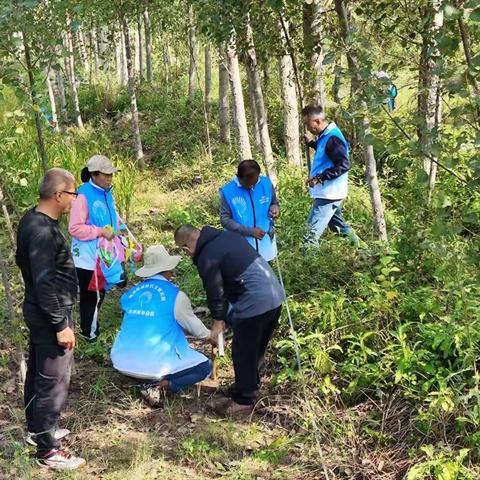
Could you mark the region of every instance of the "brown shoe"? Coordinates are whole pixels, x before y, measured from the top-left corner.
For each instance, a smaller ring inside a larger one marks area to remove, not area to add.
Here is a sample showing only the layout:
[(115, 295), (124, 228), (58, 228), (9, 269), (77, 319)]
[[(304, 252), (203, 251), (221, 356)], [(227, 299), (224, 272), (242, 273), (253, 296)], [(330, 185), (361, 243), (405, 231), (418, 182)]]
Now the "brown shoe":
[(253, 412), (254, 405), (245, 405), (239, 404), (232, 400), (229, 400), (225, 402), (221, 402), (215, 409), (216, 413), (223, 416), (230, 417), (237, 417), (249, 415)]

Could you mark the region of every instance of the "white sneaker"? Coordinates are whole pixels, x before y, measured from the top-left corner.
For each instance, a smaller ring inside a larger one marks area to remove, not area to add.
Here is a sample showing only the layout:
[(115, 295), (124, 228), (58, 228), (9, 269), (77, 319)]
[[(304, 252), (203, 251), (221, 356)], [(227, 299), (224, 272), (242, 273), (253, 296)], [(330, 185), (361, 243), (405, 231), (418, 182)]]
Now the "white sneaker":
[(75, 470), (82, 466), (86, 463), (85, 459), (80, 457), (76, 457), (60, 449), (54, 449), (49, 452), (46, 456), (41, 458), (37, 457), (36, 461), (38, 465), (44, 468), (49, 468), (53, 470), (59, 470), (68, 471)]
[[(66, 429), (58, 428), (55, 432), (54, 436), (55, 440), (60, 440), (64, 438), (70, 434), (70, 430)], [(28, 444), (33, 446), (37, 446), (37, 443), (35, 439), (36, 434), (31, 432), (28, 432), (25, 440)]]

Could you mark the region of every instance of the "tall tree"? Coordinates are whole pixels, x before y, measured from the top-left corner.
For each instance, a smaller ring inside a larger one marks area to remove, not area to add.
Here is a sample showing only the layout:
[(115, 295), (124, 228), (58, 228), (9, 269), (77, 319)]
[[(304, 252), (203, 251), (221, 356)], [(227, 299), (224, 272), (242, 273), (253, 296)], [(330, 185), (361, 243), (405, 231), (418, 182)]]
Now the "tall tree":
[(67, 52), (66, 61), (66, 69), (68, 77), (74, 110), (74, 116), (77, 127), (80, 129), (84, 129), (83, 121), (81, 116), (76, 74), (75, 65), (75, 55), (72, 37), (71, 21), (69, 16), (67, 14), (66, 29), (64, 37), (64, 44)]
[(195, 18), (192, 6), (189, 7), (188, 16), (189, 21), (188, 26), (188, 37), (189, 59), (188, 94), (189, 102), (193, 102), (195, 93), (195, 85), (197, 72), (198, 52), (197, 40), (196, 31)]
[(234, 111), (235, 125), (237, 132), (236, 138), (237, 138), (240, 154), (242, 160), (251, 159), (252, 155), (248, 132), (241, 80), (239, 63), (236, 48), (235, 36), (233, 34), (226, 48), (228, 60), (230, 79), (232, 91)]
[(122, 14), (121, 21), (125, 45), (128, 81), (128, 89), (130, 97), (132, 121), (132, 129), (137, 163), (140, 169), (145, 168), (144, 155), (141, 137), (138, 110), (136, 96), (136, 84), (135, 73), (133, 63), (133, 55), (130, 38), (128, 23), (125, 14)]
[(247, 44), (246, 57), (246, 66), (251, 77), (251, 83), (255, 104), (261, 146), (263, 157), (268, 174), (274, 184), (277, 184), (277, 177), (268, 127), (267, 113), (264, 101), (260, 75), (255, 48), (252, 29), (249, 22), (246, 26), (246, 40)]
[(36, 85), (34, 75), (34, 69), (31, 52), (31, 47), (27, 31), (23, 29), (22, 33), (23, 45), (26, 69), (29, 83), (29, 90), (32, 108), (33, 109), (37, 136), (37, 140), (42, 166), (45, 172), (48, 168), (48, 160), (43, 135), (43, 128), (40, 113), (40, 108), (38, 103)]
[(443, 25), (443, 13), (441, 0), (430, 0), (431, 2), (423, 11), (422, 17), (426, 19), (422, 33), (422, 43), (419, 66), (418, 105), (419, 122), (418, 131), (418, 139), (425, 172), (429, 175), (429, 199), (435, 183), (437, 167), (437, 158), (432, 147), (437, 141), (437, 137), (441, 124), (442, 109), (441, 104), (441, 83), (436, 64), (440, 57), (435, 37)]
[(53, 130), (58, 133), (60, 129), (59, 128), (59, 124), (57, 110), (57, 101), (55, 93), (55, 74), (51, 68), (47, 67), (45, 76), (47, 85), (48, 93), (50, 104), (52, 118), (51, 123)]
[(208, 41), (205, 45), (205, 49), (204, 53), (205, 59), (205, 102), (208, 112), (211, 106), (212, 100), (212, 63), (211, 50)]
[(152, 60), (153, 55), (152, 34), (151, 23), (149, 13), (147, 6), (146, 5), (143, 11), (143, 16), (145, 32), (146, 59), (146, 78), (148, 83), (152, 83), (153, 79)]
[(323, 22), (325, 22), (326, 13), (325, 0), (311, 0), (303, 2), (303, 32), (305, 59), (306, 68), (305, 77), (305, 94), (308, 99), (324, 107), (326, 103), (323, 59), (324, 61), (323, 30)]
[(229, 96), (229, 77), (227, 65), (228, 59), (226, 55), (224, 45), (219, 46), (219, 59), (218, 63), (219, 73), (219, 116), (220, 138), (221, 142), (226, 143), (230, 143), (230, 119)]
[[(284, 121), (284, 140), (287, 159), (289, 163), (297, 166), (301, 166), (300, 138), (299, 137), (299, 124), (298, 101), (295, 83), (295, 73), (292, 58), (288, 51), (288, 47), (286, 35), (289, 35), (289, 25), (284, 19), (280, 26), (280, 36), (285, 52), (280, 56), (279, 63), (279, 71), (281, 82), (281, 92), (283, 105)], [(285, 34), (284, 27), (287, 31)]]
[(370, 199), (372, 207), (375, 233), (378, 239), (383, 241), (387, 241), (387, 231), (382, 200), (378, 179), (376, 161), (372, 144), (366, 143), (366, 137), (371, 134), (371, 130), (367, 106), (361, 90), (361, 79), (358, 60), (354, 46), (351, 41), (352, 37), (352, 29), (350, 24), (349, 15), (344, 0), (335, 0), (335, 8), (339, 20), (341, 36), (344, 44), (352, 84), (353, 96), (358, 107), (359, 113), (361, 118), (357, 125), (360, 132), (360, 137), (363, 143), (363, 148), (366, 171), (366, 179), (370, 194)]

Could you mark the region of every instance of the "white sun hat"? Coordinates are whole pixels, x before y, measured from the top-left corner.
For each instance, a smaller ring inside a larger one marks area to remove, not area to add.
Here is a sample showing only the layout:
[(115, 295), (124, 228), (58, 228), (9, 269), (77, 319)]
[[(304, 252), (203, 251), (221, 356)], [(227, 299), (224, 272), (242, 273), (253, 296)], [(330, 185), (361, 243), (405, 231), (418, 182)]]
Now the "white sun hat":
[(176, 255), (169, 255), (169, 254), (163, 245), (155, 245), (149, 247), (144, 254), (144, 265), (136, 271), (136, 275), (140, 277), (149, 277), (162, 272), (171, 271), (177, 266), (182, 256)]

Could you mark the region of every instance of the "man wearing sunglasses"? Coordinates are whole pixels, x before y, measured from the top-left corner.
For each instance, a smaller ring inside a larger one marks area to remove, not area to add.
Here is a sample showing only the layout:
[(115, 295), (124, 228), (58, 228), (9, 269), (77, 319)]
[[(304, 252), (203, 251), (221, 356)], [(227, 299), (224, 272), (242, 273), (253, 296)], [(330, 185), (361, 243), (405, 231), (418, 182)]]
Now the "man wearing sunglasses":
[(74, 176), (64, 169), (54, 168), (47, 171), (41, 181), (39, 189), (40, 198), (37, 206), (29, 210), (20, 221), (17, 233), (17, 243), (16, 262), (22, 273), (25, 285), (25, 295), (23, 307), (24, 318), (30, 333), (29, 353), (24, 393), (25, 409), (28, 431), (27, 442), (37, 446), (37, 462), (40, 466), (58, 470), (73, 470), (84, 464), (85, 460), (70, 454), (61, 449), (60, 440), (71, 432), (65, 429), (59, 429), (57, 423), (68, 394), (75, 339), (72, 311), (77, 295), (77, 277), (69, 246), (58, 224), (59, 217), (69, 212), (77, 195)]

